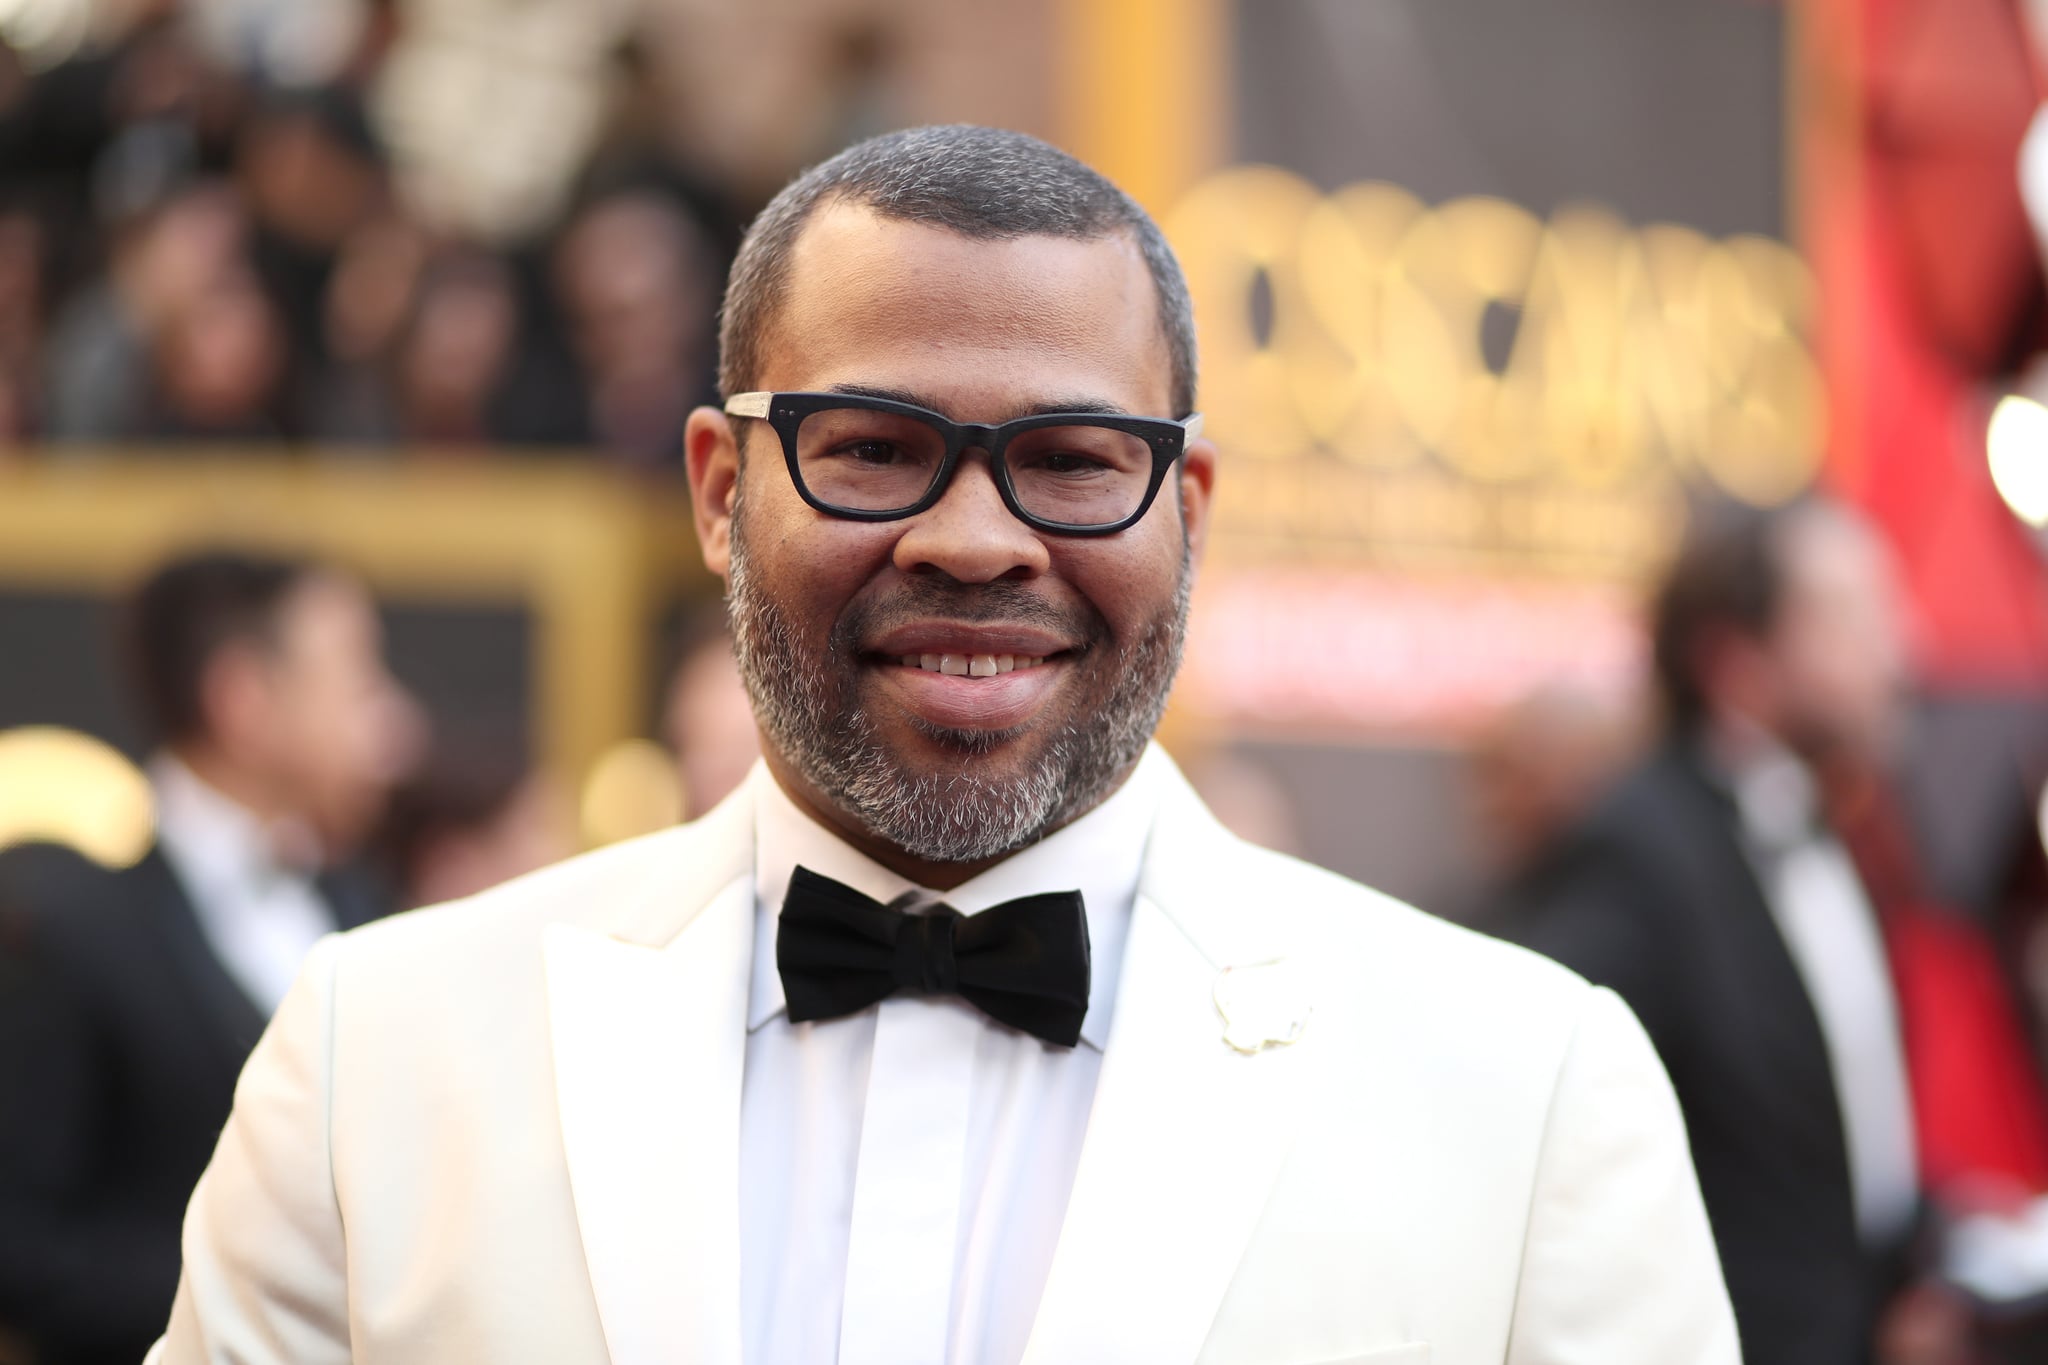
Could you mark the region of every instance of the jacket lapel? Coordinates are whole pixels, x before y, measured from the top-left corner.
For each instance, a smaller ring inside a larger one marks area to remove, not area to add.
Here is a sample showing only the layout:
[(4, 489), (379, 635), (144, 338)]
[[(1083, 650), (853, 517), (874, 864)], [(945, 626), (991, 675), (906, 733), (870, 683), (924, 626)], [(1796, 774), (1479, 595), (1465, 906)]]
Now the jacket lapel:
[(753, 922), (752, 802), (745, 785), (737, 795), (677, 839), (673, 880), (623, 895), (613, 934), (566, 923), (548, 927), (543, 940), (560, 1125), (579, 1228), (610, 1359), (616, 1365), (738, 1360), (740, 1352), (738, 1133)]
[(1316, 1065), (1318, 1035), (1312, 1021), (1297, 1043), (1245, 1055), (1226, 1047), (1214, 993), (1221, 969), (1286, 957), (1285, 917), (1262, 902), (1271, 897), (1238, 875), (1237, 843), (1220, 829), (1169, 764), (1161, 805), (1130, 930), (1113, 1025), (1062, 1233), (1024, 1359), (1026, 1365), (1051, 1365), (1079, 1359), (1138, 1359), (1165, 1364), (1195, 1360), (1292, 1144), (1308, 1072)]
[(144, 908), (150, 930), (172, 975), (182, 979), (225, 1056), (231, 1059), (237, 1072), (266, 1026), (266, 1016), (228, 971), (206, 938), (189, 894), (158, 845), (134, 868), (120, 874), (135, 889), (135, 903)]

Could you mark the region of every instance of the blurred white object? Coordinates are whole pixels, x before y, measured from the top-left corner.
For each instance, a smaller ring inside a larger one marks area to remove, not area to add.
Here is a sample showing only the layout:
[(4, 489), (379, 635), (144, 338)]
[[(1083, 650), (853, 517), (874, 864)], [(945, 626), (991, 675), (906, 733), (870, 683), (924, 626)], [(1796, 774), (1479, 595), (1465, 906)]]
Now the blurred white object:
[(50, 69), (68, 59), (83, 46), (92, 29), (95, 15), (92, 0), (0, 0), (0, 44), (13, 50), (27, 69), (33, 72)]
[(2048, 1293), (2048, 1198), (2038, 1198), (2014, 1215), (1979, 1214), (1963, 1219), (1948, 1231), (1942, 1263), (1945, 1275), (1954, 1284), (1984, 1301), (2009, 1303)]
[(2022, 202), (2044, 256), (2048, 258), (2048, 105), (2036, 113), (2022, 142), (2019, 155), (2018, 174)]
[(2048, 407), (2027, 396), (2011, 393), (1998, 402), (1990, 420), (1986, 441), (1991, 476), (1998, 493), (2015, 515), (2036, 529), (2048, 524)]
[(380, 131), (390, 146), (400, 193), (418, 214), (442, 230), (487, 241), (514, 240), (545, 225), (559, 212), (573, 177), (599, 134), (605, 110), (608, 56), (635, 17), (631, 0), (534, 0), (511, 7), (488, 0), (409, 0), (406, 30), (378, 80), (372, 103)]
[(336, 77), (355, 50), (366, 25), (364, 0), (190, 0), (187, 10), (193, 29), (204, 46), (218, 59), (237, 69), (252, 69), (277, 84), (297, 87), (317, 85)]

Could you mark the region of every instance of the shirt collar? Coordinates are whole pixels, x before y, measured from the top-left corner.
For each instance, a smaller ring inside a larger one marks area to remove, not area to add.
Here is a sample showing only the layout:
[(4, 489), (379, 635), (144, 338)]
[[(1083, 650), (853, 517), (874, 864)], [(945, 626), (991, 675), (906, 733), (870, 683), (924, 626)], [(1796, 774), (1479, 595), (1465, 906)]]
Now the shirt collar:
[(1760, 728), (1748, 726), (1708, 738), (1707, 761), (1708, 771), (1734, 802), (1744, 837), (1758, 849), (1782, 853), (1798, 846), (1818, 833), (1822, 820), (1816, 779), (1806, 765), (1791, 751)]
[[(1101, 1052), (1108, 1037), (1124, 945), (1157, 806), (1159, 761), (1149, 748), (1127, 781), (1093, 810), (1044, 839), (1021, 850), (948, 893), (926, 893), (968, 916), (1022, 895), (1078, 889), (1083, 897), (1090, 939), (1090, 1004), (1081, 1029), (1082, 1041)], [(776, 919), (795, 867), (801, 865), (885, 903), (916, 888), (914, 883), (868, 858), (799, 808), (758, 762), (748, 779), (756, 816), (756, 927), (748, 1025), (750, 1034), (786, 1009), (786, 1002), (775, 958)]]
[(263, 890), (281, 878), (303, 879), (303, 874), (279, 858), (277, 833), (251, 812), (203, 780), (178, 757), (165, 752), (151, 759), (148, 772), (154, 795), (159, 840), (180, 871), (206, 888), (206, 894), (232, 897), (242, 892)]

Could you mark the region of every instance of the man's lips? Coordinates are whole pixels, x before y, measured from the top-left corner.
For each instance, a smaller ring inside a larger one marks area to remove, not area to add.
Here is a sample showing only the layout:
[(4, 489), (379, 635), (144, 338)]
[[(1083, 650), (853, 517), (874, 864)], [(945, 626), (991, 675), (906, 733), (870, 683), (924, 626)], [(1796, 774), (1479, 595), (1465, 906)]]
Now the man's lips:
[(1064, 658), (1055, 658), (1033, 666), (981, 676), (905, 667), (900, 661), (874, 660), (875, 675), (885, 694), (915, 718), (940, 729), (1001, 731), (1016, 729), (1034, 718), (1068, 670)]
[(898, 661), (915, 657), (955, 655), (969, 659), (979, 656), (1041, 659), (1068, 651), (1073, 642), (1051, 631), (1024, 625), (977, 625), (935, 621), (896, 626), (865, 644), (864, 653)]
[(1029, 721), (1057, 685), (1070, 651), (1065, 641), (1047, 632), (1030, 627), (970, 627), (954, 624), (935, 623), (897, 628), (877, 638), (867, 656), (883, 685), (914, 717), (943, 729), (1010, 730)]

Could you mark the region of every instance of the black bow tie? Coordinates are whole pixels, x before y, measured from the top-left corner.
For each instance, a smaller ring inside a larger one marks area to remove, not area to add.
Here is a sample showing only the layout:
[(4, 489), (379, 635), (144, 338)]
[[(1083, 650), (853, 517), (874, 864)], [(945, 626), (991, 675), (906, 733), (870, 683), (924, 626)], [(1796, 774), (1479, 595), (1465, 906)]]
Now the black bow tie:
[(778, 920), (777, 961), (792, 1023), (855, 1013), (901, 989), (960, 996), (996, 1020), (1063, 1047), (1077, 1043), (1089, 1000), (1090, 954), (1083, 900), (1078, 890), (1012, 899), (969, 917), (942, 905), (915, 915), (890, 908), (842, 884), (797, 867)]

